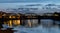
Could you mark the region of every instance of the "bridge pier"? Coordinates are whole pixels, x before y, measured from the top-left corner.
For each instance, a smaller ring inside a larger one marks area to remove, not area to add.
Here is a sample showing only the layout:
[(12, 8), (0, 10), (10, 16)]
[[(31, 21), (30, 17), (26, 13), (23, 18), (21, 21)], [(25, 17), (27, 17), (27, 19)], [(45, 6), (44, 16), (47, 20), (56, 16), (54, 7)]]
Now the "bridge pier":
[(40, 16), (38, 16), (38, 24), (40, 24), (41, 20)]
[(38, 24), (40, 24), (40, 19), (38, 19)]
[(2, 18), (0, 20), (0, 28), (3, 28), (2, 23), (3, 25), (4, 20), (4, 16), (2, 16)]
[(20, 25), (24, 25), (23, 26), (25, 25), (24, 19), (25, 20), (23, 16), (20, 16)]
[(20, 25), (22, 25), (22, 16), (20, 16)]

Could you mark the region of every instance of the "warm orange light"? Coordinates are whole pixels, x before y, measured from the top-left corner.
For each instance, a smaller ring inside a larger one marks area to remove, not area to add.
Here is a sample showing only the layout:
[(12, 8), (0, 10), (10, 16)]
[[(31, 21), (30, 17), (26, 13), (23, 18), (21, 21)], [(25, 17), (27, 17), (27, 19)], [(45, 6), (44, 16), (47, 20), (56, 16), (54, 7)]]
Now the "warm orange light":
[(8, 23), (8, 26), (12, 27), (12, 21), (11, 19)]
[(15, 16), (12, 16), (12, 18), (15, 18)]
[(9, 18), (12, 18), (10, 15)]
[(16, 25), (20, 25), (20, 20), (13, 20), (13, 24)]

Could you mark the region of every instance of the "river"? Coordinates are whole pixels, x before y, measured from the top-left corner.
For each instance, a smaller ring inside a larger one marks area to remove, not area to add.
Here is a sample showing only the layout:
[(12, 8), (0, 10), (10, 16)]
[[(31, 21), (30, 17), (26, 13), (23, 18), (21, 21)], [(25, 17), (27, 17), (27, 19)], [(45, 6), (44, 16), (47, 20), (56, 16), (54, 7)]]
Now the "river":
[(25, 25), (21, 25), (21, 24), (20, 20), (14, 20), (4, 21), (3, 27), (6, 28), (13, 28), (13, 30), (17, 30), (17, 31), (13, 33), (60, 33), (60, 21), (57, 21), (49, 19), (41, 19), (39, 24), (37, 19), (33, 19), (31, 20), (21, 20), (26, 23), (23, 24)]

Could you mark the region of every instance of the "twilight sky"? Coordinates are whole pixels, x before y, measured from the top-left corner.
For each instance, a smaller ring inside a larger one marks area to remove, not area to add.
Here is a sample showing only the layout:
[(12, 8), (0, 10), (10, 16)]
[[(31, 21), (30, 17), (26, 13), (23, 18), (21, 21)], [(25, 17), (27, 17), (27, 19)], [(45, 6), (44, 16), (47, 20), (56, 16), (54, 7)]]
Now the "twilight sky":
[(18, 3), (16, 2), (20, 3), (23, 2), (21, 3), (28, 2), (37, 2), (42, 3), (40, 2), (45, 3), (60, 3), (60, 0), (0, 0), (0, 3)]
[(13, 7), (17, 5), (23, 5), (20, 3), (25, 3), (23, 4), (30, 3), (41, 3), (46, 4), (44, 3), (49, 3), (58, 4), (56, 3), (60, 4), (60, 0), (0, 0), (0, 8), (9, 7)]
[(17, 8), (21, 6), (24, 7), (21, 5), (25, 5), (26, 3), (26, 5), (34, 3), (32, 4), (41, 4), (39, 3), (45, 4), (49, 3), (54, 4), (59, 4), (60, 6), (60, 0), (0, 0), (0, 10), (10, 8)]
[(42, 4), (48, 3), (50, 3), (53, 4), (51, 3), (56, 4), (60, 4), (60, 0), (0, 0), (0, 8), (2, 8), (7, 7), (5, 8), (10, 7), (14, 7), (14, 6), (18, 7), (15, 5), (23, 5), (20, 3), (25, 3), (23, 4), (30, 3), (44, 3)]

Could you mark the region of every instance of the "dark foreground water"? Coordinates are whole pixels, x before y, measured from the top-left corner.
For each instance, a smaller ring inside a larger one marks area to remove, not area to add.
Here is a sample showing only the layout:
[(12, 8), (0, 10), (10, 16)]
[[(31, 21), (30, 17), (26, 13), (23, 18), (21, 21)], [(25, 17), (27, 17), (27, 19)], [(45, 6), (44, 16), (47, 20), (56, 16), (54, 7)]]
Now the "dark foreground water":
[[(5, 29), (6, 28), (15, 28), (12, 30), (17, 30), (17, 31), (13, 33), (60, 33), (60, 21), (56, 21), (48, 19), (42, 19), (39, 24), (37, 19), (33, 19), (35, 20), (21, 20), (26, 23), (25, 24), (24, 26), (20, 25), (20, 20), (10, 20), (6, 22), (5, 21), (3, 25)], [(54, 24), (54, 22), (55, 22), (55, 23)]]

